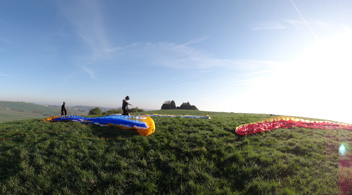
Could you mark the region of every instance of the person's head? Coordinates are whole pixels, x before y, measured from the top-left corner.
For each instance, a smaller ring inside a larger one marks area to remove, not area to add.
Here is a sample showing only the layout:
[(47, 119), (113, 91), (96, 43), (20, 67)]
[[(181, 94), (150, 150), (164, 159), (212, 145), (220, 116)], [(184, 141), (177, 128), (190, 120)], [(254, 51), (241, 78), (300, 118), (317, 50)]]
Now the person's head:
[(65, 102), (62, 103), (65, 104)]
[(129, 96), (126, 96), (125, 99), (128, 100), (130, 99)]

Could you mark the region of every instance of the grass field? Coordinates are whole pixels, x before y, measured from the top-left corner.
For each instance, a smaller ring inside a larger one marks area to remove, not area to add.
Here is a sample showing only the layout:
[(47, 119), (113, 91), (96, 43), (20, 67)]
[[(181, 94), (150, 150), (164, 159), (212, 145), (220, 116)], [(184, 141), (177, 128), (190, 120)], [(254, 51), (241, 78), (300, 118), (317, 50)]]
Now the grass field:
[(33, 119), (44, 118), (44, 116), (40, 114), (24, 112), (21, 112), (9, 110), (0, 110), (0, 122), (9, 121), (19, 120), (28, 119)]
[[(0, 189), (2, 194), (108, 194), (331, 194), (348, 193), (351, 188), (351, 154), (350, 150), (352, 132), (341, 130), (316, 130), (300, 128), (292, 129), (280, 129), (245, 137), (236, 135), (234, 131), (237, 126), (271, 117), (267, 115), (224, 113), (213, 113), (177, 110), (177, 111), (156, 111), (148, 113), (169, 114), (190, 114), (201, 115), (210, 114), (212, 119), (159, 118), (155, 116), (156, 132), (148, 137), (143, 137), (133, 130), (122, 130), (116, 127), (103, 127), (72, 122), (44, 122), (40, 120), (29, 120), (0, 123)], [(346, 146), (347, 152), (344, 156), (339, 156), (338, 149), (342, 143)]]

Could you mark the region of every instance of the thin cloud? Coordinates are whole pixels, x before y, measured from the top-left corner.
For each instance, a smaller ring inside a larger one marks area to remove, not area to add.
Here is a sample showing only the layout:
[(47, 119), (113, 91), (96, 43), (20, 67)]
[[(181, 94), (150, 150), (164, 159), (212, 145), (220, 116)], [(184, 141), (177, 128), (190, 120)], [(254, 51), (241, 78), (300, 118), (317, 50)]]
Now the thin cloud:
[(331, 26), (327, 23), (322, 21), (317, 20), (309, 21), (309, 24), (307, 21), (301, 20), (287, 19), (279, 22), (265, 22), (256, 24), (249, 28), (249, 29), (253, 31), (268, 30), (282, 30), (291, 28), (292, 26), (296, 28), (299, 28), (309, 25), (311, 29), (309, 30), (312, 30), (312, 26), (319, 28), (327, 28)]
[(316, 34), (313, 30), (310, 25), (304, 17), (302, 13), (300, 11), (296, 5), (293, 0), (290, 0), (291, 3), (295, 9), (297, 13), (300, 17), (304, 23), (308, 28), (309, 30), (317, 41), (320, 41), (319, 37)]
[(81, 39), (90, 49), (92, 53), (93, 58), (106, 58), (106, 52), (104, 52), (106, 48), (112, 48), (109, 44), (105, 30), (103, 12), (98, 0), (79, 0), (77, 1), (73, 1), (69, 4), (62, 7), (63, 13), (67, 19), (72, 25), (77, 34)]
[(199, 69), (207, 69), (221, 67), (228, 68), (232, 68), (240, 66), (247, 63), (248, 61), (228, 59), (218, 58), (212, 56), (185, 45), (179, 45), (172, 43), (159, 43), (157, 44), (149, 44), (147, 47), (154, 50), (153, 52), (149, 53), (151, 58), (154, 63), (162, 66), (174, 68), (179, 69), (190, 69), (194, 68)]
[(263, 23), (255, 25), (250, 28), (250, 30), (256, 31), (261, 30), (278, 30), (287, 29), (288, 27), (280, 23), (276, 22), (272, 22), (268, 23)]
[(92, 80), (97, 80), (97, 78), (95, 76), (95, 72), (87, 67), (85, 66), (80, 66), (80, 69), (81, 67), (84, 71), (85, 72), (87, 73)]
[(112, 48), (106, 48), (105, 47), (104, 52), (108, 53), (112, 53), (117, 51), (123, 49), (122, 47), (114, 47)]
[[(287, 23), (291, 26), (295, 26), (293, 27), (299, 28), (303, 26), (306, 26), (306, 23), (304, 21), (300, 20), (299, 20), (288, 19), (283, 21)], [(327, 28), (331, 26), (327, 23), (322, 21), (317, 20), (315, 21), (309, 21), (310, 26), (314, 26), (320, 28)]]
[(198, 43), (199, 43), (207, 39), (208, 37), (209, 36), (205, 36), (203, 37), (199, 37), (201, 38), (191, 40), (183, 44), (176, 46), (179, 47), (183, 47)]
[[(200, 51), (192, 47), (191, 48), (191, 43), (195, 43), (198, 41), (191, 41), (184, 44), (178, 44), (165, 42), (153, 43), (148, 42), (146, 43), (135, 43), (122, 47), (118, 47), (119, 49), (112, 55), (115, 55), (114, 62), (123, 61), (129, 61), (138, 60), (149, 66), (158, 66), (176, 69), (191, 69), (204, 70), (216, 68), (241, 69), (245, 69), (251, 71), (263, 71), (262, 67), (277, 65), (279, 62), (264, 60), (242, 59), (232, 59), (220, 58)], [(204, 39), (198, 39), (199, 41)]]
[(255, 84), (262, 85), (266, 83), (268, 83), (273, 79), (269, 79), (276, 73), (277, 73), (277, 68), (278, 66), (283, 67), (281, 66), (285, 66), (289, 65), (284, 63), (278, 62), (262, 62), (264, 65), (260, 68), (264, 70), (256, 71), (250, 71), (246, 73), (239, 75), (239, 79), (234, 81), (234, 83), (241, 84)]

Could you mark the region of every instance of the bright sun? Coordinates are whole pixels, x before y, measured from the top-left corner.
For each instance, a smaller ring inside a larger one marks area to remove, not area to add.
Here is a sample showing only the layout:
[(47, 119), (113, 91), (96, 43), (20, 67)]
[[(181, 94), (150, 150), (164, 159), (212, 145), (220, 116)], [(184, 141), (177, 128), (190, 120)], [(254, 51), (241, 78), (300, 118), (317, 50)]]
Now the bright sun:
[(295, 84), (300, 86), (309, 85), (316, 88), (328, 88), (338, 90), (343, 90), (352, 83), (352, 78), (351, 74), (352, 70), (352, 29), (345, 31), (343, 34), (337, 35), (328, 39), (321, 40), (314, 45), (306, 49), (302, 53), (302, 55), (294, 61), (284, 66), (279, 67), (278, 71), (283, 75), (281, 79), (288, 82), (295, 82)]
[[(294, 61), (281, 65), (275, 66), (275, 75), (272, 79), (273, 86), (277, 89), (275, 96), (269, 96), (268, 101), (272, 98), (274, 102), (272, 105), (279, 103), (281, 107), (276, 108), (284, 113), (287, 110), (300, 116), (308, 115), (328, 119), (348, 122), (352, 123), (352, 118), (350, 112), (352, 109), (352, 74), (352, 28), (339, 35), (327, 39), (321, 40), (314, 45), (303, 51), (299, 58)], [(289, 98), (290, 102), (286, 102)]]
[(352, 108), (351, 99), (352, 101), (352, 92), (351, 88), (352, 80), (352, 30), (350, 29), (339, 35), (328, 39), (319, 41), (317, 44), (305, 51), (303, 55), (295, 62), (293, 63), (295, 71), (299, 75), (301, 76), (296, 78), (298, 84), (302, 86), (306, 86), (304, 91), (311, 103), (317, 105), (311, 109), (321, 110), (319, 112), (330, 112), (332, 118), (341, 115), (338, 119), (351, 122), (350, 111)]
[(349, 73), (351, 72), (352, 68), (352, 32), (350, 31), (345, 32), (345, 33), (326, 40), (322, 40), (312, 47), (308, 49), (296, 63), (310, 73), (317, 73), (326, 78), (323, 80), (327, 80), (327, 78), (334, 79), (337, 81), (341, 81), (341, 79), (346, 79), (350, 81), (351, 77)]
[(250, 106), (247, 104), (239, 105), (239, 108), (247, 112), (271, 113), (294, 116), (303, 116), (352, 123), (352, 118), (351, 114), (352, 106), (352, 29), (338, 35), (321, 40), (314, 45), (305, 48), (296, 60), (289, 62), (278, 63), (271, 66), (271, 70), (267, 76), (259, 77), (248, 85), (246, 92), (236, 99), (236, 102), (251, 102)]

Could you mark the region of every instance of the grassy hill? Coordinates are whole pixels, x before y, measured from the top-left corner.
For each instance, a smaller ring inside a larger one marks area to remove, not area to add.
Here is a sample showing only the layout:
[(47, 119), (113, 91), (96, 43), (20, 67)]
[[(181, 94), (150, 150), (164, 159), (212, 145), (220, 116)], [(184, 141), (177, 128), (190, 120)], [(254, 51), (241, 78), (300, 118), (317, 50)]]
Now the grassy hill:
[[(72, 122), (44, 122), (40, 120), (28, 120), (0, 123), (0, 188), (2, 194), (91, 194), (95, 193), (120, 194), (258, 194), (337, 194), (351, 190), (352, 184), (351, 154), (350, 150), (352, 132), (341, 130), (329, 130), (296, 128), (292, 129), (279, 129), (250, 136), (237, 136), (234, 131), (237, 126), (271, 117), (267, 115), (227, 113), (216, 113), (179, 110), (175, 111), (155, 111), (146, 113), (211, 115), (212, 119), (161, 118), (155, 117), (156, 132), (148, 137), (143, 137), (133, 130), (123, 130), (116, 127), (103, 127)], [(338, 149), (343, 142), (348, 152), (343, 156), (339, 156)]]
[(45, 106), (31, 103), (21, 102), (2, 101), (0, 101), (0, 109), (3, 110), (10, 110), (14, 111), (30, 113), (45, 114), (56, 114), (60, 112), (60, 107), (58, 106)]
[[(22, 102), (0, 101), (0, 122), (6, 121), (19, 120), (35, 118), (44, 118), (49, 116), (60, 115), (61, 106), (57, 106), (47, 105), (47, 106), (30, 103)], [(88, 114), (88, 110), (80, 108), (88, 108), (86, 107), (68, 107), (68, 113), (72, 115), (81, 115)]]
[(21, 112), (17, 111), (7, 110), (0, 110), (0, 122), (9, 121), (19, 120), (30, 119), (34, 119), (43, 118), (44, 116), (40, 114), (32, 113)]

